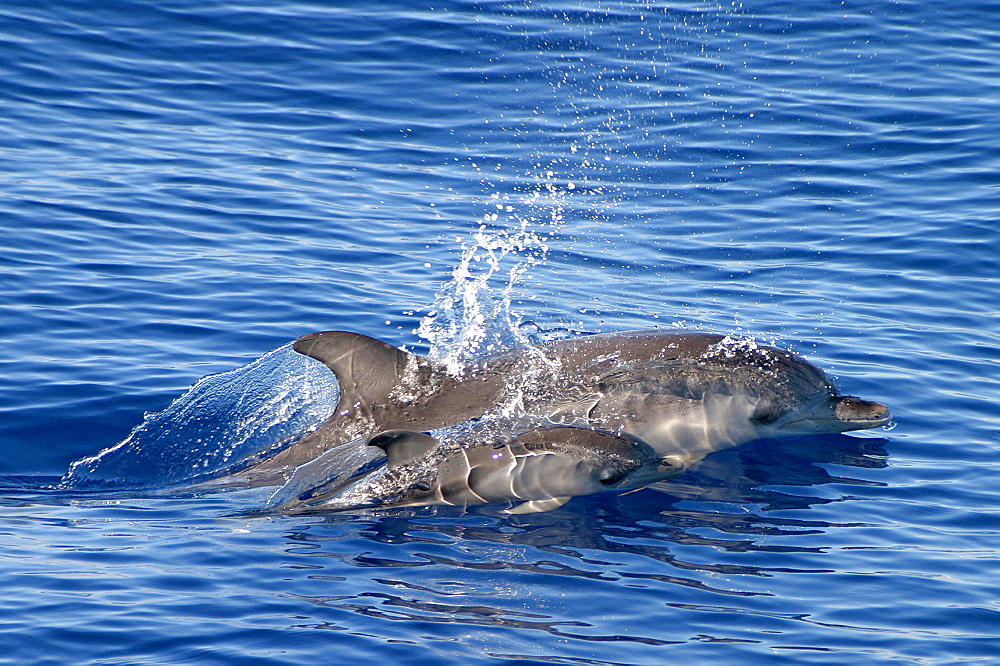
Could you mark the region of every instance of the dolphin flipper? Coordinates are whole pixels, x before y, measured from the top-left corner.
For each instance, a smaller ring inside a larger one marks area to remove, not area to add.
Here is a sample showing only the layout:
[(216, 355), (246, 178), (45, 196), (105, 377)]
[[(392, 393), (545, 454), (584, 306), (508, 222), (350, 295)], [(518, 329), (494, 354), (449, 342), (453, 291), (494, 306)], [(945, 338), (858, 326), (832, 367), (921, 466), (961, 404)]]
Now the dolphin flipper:
[(502, 513), (513, 514), (524, 514), (550, 511), (560, 507), (569, 501), (572, 497), (557, 497), (543, 500), (533, 500), (525, 502), (515, 507), (503, 510)]
[(440, 441), (426, 433), (404, 430), (390, 430), (376, 434), (367, 441), (367, 445), (378, 447), (385, 451), (390, 468), (421, 459), (438, 447)]

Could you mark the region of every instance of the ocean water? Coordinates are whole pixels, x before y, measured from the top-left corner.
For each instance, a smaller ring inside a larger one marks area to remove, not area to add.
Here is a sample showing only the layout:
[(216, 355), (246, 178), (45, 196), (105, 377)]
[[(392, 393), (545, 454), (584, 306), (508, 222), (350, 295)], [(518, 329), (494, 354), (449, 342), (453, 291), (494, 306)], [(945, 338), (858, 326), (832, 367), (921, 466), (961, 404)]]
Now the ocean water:
[[(1000, 389), (1000, 6), (995, 2), (452, 2), (32, 2), (9, 0), (0, 7), (0, 524), (0, 659), (12, 663), (334, 664), (375, 659), (390, 663), (996, 663), (1000, 658)], [(49, 488), (69, 471), (136, 489), (208, 474), (306, 430), (328, 413), (337, 389), (321, 368), (287, 350), (290, 340), (315, 330), (350, 329), (450, 361), (553, 337), (647, 328), (682, 328), (748, 336), (797, 351), (830, 372), (844, 392), (890, 404), (896, 424), (879, 431), (757, 442), (714, 454), (680, 478), (630, 494), (581, 497), (550, 513), (508, 517), (495, 507), (374, 511), (300, 517), (254, 514), (274, 489), (160, 494), (126, 490), (97, 494)]]

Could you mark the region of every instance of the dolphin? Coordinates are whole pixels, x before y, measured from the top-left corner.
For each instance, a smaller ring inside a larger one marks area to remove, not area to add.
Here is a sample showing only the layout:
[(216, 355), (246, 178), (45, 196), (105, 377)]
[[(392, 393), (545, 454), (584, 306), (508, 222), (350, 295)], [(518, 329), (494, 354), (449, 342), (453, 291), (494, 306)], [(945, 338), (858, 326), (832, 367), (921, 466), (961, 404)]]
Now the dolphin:
[(329, 420), (294, 444), (238, 473), (241, 483), (284, 483), (294, 468), (330, 450), (387, 430), (429, 431), (491, 416), (532, 418), (547, 423), (598, 429), (633, 436), (645, 442), (661, 457), (672, 456), (686, 468), (712, 452), (756, 439), (815, 433), (836, 433), (885, 426), (892, 417), (886, 405), (840, 394), (821, 369), (791, 352), (754, 342), (699, 332), (668, 332), (657, 330), (585, 336), (549, 342), (491, 357), (454, 369), (364, 335), (341, 331), (311, 333), (296, 340), (294, 350), (322, 362), (335, 374), (340, 390), (339, 404)]
[(648, 444), (628, 434), (562, 426), (534, 428), (513, 437), (496, 436), (490, 423), (473, 433), (439, 440), (427, 433), (396, 429), (379, 433), (367, 440), (367, 446), (382, 448), (387, 458), (386, 466), (352, 482), (312, 487), (276, 509), (280, 512), (293, 514), (372, 507), (394, 507), (443, 504), (464, 506), (509, 501), (524, 501), (506, 513), (530, 513), (555, 509), (575, 496), (610, 491), (634, 489), (680, 475), (685, 469), (679, 459), (658, 456)]

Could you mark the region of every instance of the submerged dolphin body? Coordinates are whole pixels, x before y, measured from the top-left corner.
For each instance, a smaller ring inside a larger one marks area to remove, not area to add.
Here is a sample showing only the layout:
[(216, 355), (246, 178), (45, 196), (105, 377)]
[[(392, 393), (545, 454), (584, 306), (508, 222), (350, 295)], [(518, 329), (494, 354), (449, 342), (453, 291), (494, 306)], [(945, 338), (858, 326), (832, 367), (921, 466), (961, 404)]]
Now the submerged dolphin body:
[(507, 512), (526, 513), (551, 510), (567, 502), (573, 496), (637, 488), (681, 474), (685, 468), (679, 460), (659, 457), (649, 445), (630, 435), (572, 427), (550, 427), (531, 429), (514, 437), (495, 436), (487, 422), (486, 427), (460, 438), (437, 439), (426, 433), (403, 430), (384, 431), (367, 440), (367, 445), (383, 449), (388, 459), (386, 466), (353, 482), (312, 487), (276, 509), (284, 513), (331, 511), (373, 506), (393, 507), (444, 504), (461, 506), (501, 502), (524, 502)]
[(426, 431), (456, 425), (485, 416), (526, 417), (544, 422), (626, 433), (645, 441), (660, 457), (671, 456), (687, 467), (712, 452), (759, 438), (810, 433), (835, 433), (881, 426), (891, 420), (887, 406), (840, 394), (820, 368), (785, 350), (711, 334), (652, 331), (597, 335), (551, 342), (485, 359), (454, 372), (435, 362), (363, 335), (336, 331), (309, 334), (295, 341), (294, 350), (327, 364), (338, 380), (341, 394), (336, 412), (325, 424), (296, 443), (239, 474), (246, 483), (284, 482), (291, 470), (333, 448), (388, 430)]

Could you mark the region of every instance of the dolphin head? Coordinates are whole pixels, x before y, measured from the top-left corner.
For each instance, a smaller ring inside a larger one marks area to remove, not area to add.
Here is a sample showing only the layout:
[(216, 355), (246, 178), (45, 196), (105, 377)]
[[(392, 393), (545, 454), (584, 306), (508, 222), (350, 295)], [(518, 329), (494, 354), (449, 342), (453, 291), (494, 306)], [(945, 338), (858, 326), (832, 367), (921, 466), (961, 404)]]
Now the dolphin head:
[(892, 417), (886, 405), (852, 396), (841, 395), (832, 382), (822, 370), (802, 357), (785, 350), (744, 341), (716, 345), (704, 358), (716, 368), (728, 370), (731, 377), (739, 377), (731, 383), (735, 393), (744, 395), (749, 410), (749, 421), (757, 437), (778, 437), (802, 434), (837, 433), (878, 427), (888, 424)]
[[(624, 432), (612, 432), (599, 429), (561, 426), (535, 429), (520, 435), (513, 443), (535, 451), (546, 450), (559, 453), (551, 458), (553, 464), (545, 470), (544, 486), (555, 494), (580, 495), (640, 488), (655, 482), (680, 475), (687, 467), (679, 456), (661, 456), (645, 441)], [(559, 474), (553, 473), (562, 468)]]
[(768, 426), (777, 436), (816, 433), (835, 433), (874, 428), (888, 424), (891, 419), (891, 413), (886, 405), (852, 396), (828, 395), (821, 394), (810, 400), (796, 405), (782, 406), (771, 403), (758, 404), (751, 419), (754, 424), (760, 426)]
[(815, 394), (804, 396), (781, 396), (781, 399), (765, 398), (757, 403), (750, 418), (751, 423), (765, 436), (791, 436), (799, 434), (838, 433), (856, 430), (869, 429), (888, 424), (892, 417), (889, 409), (886, 405), (852, 396), (840, 396), (830, 383), (826, 382), (825, 386), (819, 387)]
[(675, 455), (658, 456), (650, 449), (651, 455), (629, 469), (624, 474), (610, 475), (606, 469), (597, 470), (597, 479), (600, 484), (596, 491), (619, 491), (643, 488), (653, 483), (674, 478), (685, 472), (688, 466), (686, 461), (681, 456)]

